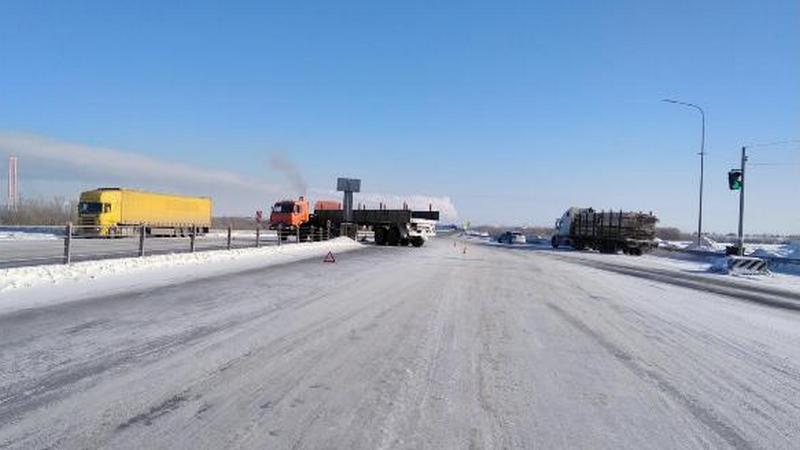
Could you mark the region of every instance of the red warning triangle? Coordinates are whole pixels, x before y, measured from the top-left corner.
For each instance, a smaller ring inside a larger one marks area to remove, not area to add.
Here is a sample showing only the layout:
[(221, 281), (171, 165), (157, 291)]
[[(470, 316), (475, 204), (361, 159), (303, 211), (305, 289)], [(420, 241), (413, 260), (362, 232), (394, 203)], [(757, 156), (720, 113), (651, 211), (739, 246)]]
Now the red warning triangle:
[(335, 263), (336, 261), (334, 256), (330, 250), (325, 257), (323, 261), (325, 263)]

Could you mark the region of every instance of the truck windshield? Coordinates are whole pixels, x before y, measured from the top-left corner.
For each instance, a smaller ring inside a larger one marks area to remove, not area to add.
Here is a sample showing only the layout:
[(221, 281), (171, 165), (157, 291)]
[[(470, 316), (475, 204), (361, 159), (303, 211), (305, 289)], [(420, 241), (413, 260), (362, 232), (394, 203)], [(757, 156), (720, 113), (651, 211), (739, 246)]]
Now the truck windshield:
[(78, 206), (78, 210), (80, 214), (98, 214), (102, 212), (102, 208), (103, 204), (98, 202), (80, 202)]
[(282, 203), (276, 203), (273, 208), (271, 212), (280, 213), (292, 213), (294, 210), (294, 204), (290, 202), (284, 202)]

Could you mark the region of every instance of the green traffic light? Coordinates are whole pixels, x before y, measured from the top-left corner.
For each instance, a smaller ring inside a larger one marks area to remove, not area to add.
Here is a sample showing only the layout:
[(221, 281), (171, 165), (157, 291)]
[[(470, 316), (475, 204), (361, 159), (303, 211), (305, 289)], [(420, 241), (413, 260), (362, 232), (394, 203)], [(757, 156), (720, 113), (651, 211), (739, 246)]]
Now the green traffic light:
[(741, 190), (743, 185), (742, 174), (741, 170), (732, 170), (728, 172), (729, 190)]

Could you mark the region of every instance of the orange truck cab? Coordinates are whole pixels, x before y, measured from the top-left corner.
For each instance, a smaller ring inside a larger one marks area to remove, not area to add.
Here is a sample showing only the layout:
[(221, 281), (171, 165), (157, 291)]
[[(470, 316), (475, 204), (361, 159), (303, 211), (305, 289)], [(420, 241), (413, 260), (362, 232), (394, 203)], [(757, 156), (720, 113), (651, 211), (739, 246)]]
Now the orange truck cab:
[(298, 228), (309, 221), (309, 208), (308, 201), (302, 196), (297, 200), (283, 200), (276, 203), (272, 208), (269, 221), (269, 225), (271, 229), (277, 229), (279, 225), (287, 229), (293, 229)]

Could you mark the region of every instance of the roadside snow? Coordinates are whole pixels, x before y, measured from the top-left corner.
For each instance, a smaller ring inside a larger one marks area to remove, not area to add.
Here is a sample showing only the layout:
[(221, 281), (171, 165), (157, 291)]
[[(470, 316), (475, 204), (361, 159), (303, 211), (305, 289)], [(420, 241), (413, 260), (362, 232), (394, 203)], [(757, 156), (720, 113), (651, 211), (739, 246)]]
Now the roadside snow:
[(657, 252), (638, 257), (633, 257), (620, 254), (614, 255), (607, 255), (591, 252), (566, 251), (557, 253), (563, 256), (594, 260), (605, 261), (633, 267), (641, 267), (688, 273), (710, 278), (726, 278), (734, 282), (779, 288), (800, 292), (800, 277), (792, 274), (791, 268), (780, 268), (779, 274), (775, 267), (771, 267), (772, 273), (756, 275), (750, 275), (730, 273), (721, 273), (713, 269), (716, 264), (723, 264), (724, 256), (697, 257), (692, 255), (670, 252)]
[(779, 257), (796, 259), (800, 259), (800, 241), (792, 241), (783, 245), (759, 245), (752, 254), (753, 256), (766, 257)]
[(141, 289), (177, 283), (193, 279), (271, 266), (316, 257), (321, 259), (330, 251), (337, 254), (362, 248), (364, 246), (346, 238), (339, 238), (329, 241), (231, 250), (207, 251), (190, 254), (173, 254), (134, 258), (80, 262), (69, 265), (52, 265), (16, 268), (0, 270), (0, 314), (22, 309), (32, 308), (101, 295), (110, 295), (134, 289)]
[[(256, 234), (255, 230), (232, 230), (232, 238), (255, 238)], [(227, 238), (227, 230), (213, 229), (200, 238)], [(261, 230), (260, 237), (263, 241), (268, 239), (277, 240), (277, 235), (275, 231), (265, 230)]]
[[(800, 241), (791, 241), (785, 244), (765, 244), (745, 243), (746, 251), (749, 256), (766, 257), (776, 257), (800, 259)], [(725, 248), (730, 245), (734, 245), (734, 243), (718, 242), (704, 236), (700, 246), (693, 242), (685, 241), (667, 241), (657, 239), (660, 248), (668, 249), (687, 250), (697, 250), (717, 252), (724, 252)]]
[(4, 230), (0, 230), (0, 241), (35, 240), (51, 240), (60, 239), (63, 238), (52, 233), (46, 232), (13, 231)]
[(710, 238), (706, 236), (702, 236), (699, 245), (696, 243), (692, 243), (684, 248), (691, 250), (716, 251), (724, 251), (727, 245), (728, 244), (723, 243), (719, 243)]

